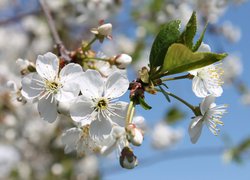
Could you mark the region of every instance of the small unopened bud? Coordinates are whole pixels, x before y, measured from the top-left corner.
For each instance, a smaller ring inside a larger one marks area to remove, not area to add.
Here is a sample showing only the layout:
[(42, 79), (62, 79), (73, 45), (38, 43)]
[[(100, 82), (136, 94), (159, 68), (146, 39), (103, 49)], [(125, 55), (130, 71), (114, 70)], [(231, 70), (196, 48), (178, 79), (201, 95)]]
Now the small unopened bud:
[(125, 69), (132, 61), (132, 60), (131, 56), (130, 56), (126, 54), (121, 54), (117, 56), (116, 55), (115, 62), (116, 66), (121, 69)]
[(124, 147), (121, 153), (120, 158), (120, 165), (124, 168), (128, 169), (132, 169), (138, 165), (138, 161), (136, 156), (134, 155), (133, 150), (129, 147)]
[(107, 36), (111, 36), (112, 32), (112, 24), (108, 23), (106, 24), (104, 24), (98, 27), (97, 30), (100, 35)]
[(100, 41), (103, 41), (105, 37), (109, 38), (110, 39), (112, 38), (111, 33), (112, 35), (112, 24), (108, 23), (107, 24), (103, 24), (96, 28), (94, 28), (90, 31), (97, 36)]
[(134, 124), (130, 124), (126, 127), (127, 137), (128, 141), (132, 143), (132, 144), (136, 146), (140, 146), (142, 144), (143, 140), (143, 135), (141, 130), (137, 128), (136, 127)]

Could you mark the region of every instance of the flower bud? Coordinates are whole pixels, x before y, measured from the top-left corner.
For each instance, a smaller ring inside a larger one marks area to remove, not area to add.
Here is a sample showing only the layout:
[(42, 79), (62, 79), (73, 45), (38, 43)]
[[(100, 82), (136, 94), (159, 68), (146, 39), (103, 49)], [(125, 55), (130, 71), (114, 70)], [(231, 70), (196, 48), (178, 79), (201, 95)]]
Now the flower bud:
[(116, 64), (118, 68), (123, 69), (125, 69), (132, 61), (132, 60), (131, 56), (130, 56), (126, 54), (121, 54), (117, 56), (116, 56), (115, 60), (115, 64)]
[(138, 165), (138, 161), (136, 156), (133, 154), (133, 150), (129, 147), (124, 147), (121, 153), (120, 157), (119, 161), (120, 159), (120, 165), (124, 168), (128, 169), (132, 169)]
[(108, 23), (107, 24), (103, 24), (96, 28), (94, 28), (90, 31), (94, 34), (95, 34), (101, 38), (100, 36), (102, 36), (102, 38), (106, 37), (110, 38), (112, 33), (112, 24)]
[(134, 124), (130, 124), (126, 127), (127, 137), (128, 141), (132, 143), (132, 144), (136, 146), (140, 146), (142, 144), (143, 140), (143, 135), (141, 130), (137, 128), (136, 127)]
[(108, 24), (104, 24), (102, 25), (97, 28), (98, 34), (108, 37), (109, 36), (111, 36), (112, 32), (112, 24), (110, 23), (106, 23)]

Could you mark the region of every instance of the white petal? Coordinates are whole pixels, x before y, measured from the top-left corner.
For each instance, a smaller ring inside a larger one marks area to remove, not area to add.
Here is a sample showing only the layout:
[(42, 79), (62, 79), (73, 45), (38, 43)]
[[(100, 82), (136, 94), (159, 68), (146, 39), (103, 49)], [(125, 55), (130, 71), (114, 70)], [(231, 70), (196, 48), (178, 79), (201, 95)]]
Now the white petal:
[(101, 145), (105, 145), (107, 143), (110, 136), (112, 130), (112, 126), (110, 121), (106, 119), (102, 116), (100, 116), (100, 118), (91, 122), (89, 131), (90, 135), (90, 136), (97, 144)]
[(83, 72), (83, 71), (81, 66), (77, 64), (73, 63), (70, 63), (68, 64), (62, 68), (62, 70), (60, 72), (60, 81), (63, 82), (74, 80), (74, 78), (78, 78), (76, 77), (80, 75), (78, 74)]
[(210, 107), (213, 102), (214, 104), (215, 98), (213, 95), (208, 95), (210, 96), (205, 97), (201, 103), (200, 105), (200, 109), (203, 116), (207, 110), (208, 112), (208, 110)]
[(92, 99), (93, 98), (101, 97), (103, 93), (104, 81), (102, 77), (98, 71), (92, 70), (87, 70), (80, 78), (82, 83), (80, 84), (80, 88), (83, 95)]
[(42, 119), (49, 122), (49, 123), (53, 123), (57, 118), (58, 113), (57, 111), (57, 107), (56, 100), (53, 100), (53, 103), (52, 100), (53, 96), (51, 94), (48, 98), (46, 97), (45, 99), (45, 97), (38, 101), (38, 110), (40, 115)]
[(208, 94), (208, 92), (204, 84), (203, 80), (199, 77), (197, 77), (197, 76), (193, 78), (192, 83), (192, 89), (196, 96), (199, 97), (206, 97)]
[(82, 96), (74, 103), (73, 104), (70, 109), (70, 114), (72, 119), (77, 122), (81, 122), (82, 127), (83, 126), (90, 123), (92, 119), (92, 117), (91, 116), (94, 110), (92, 107), (93, 104), (92, 103), (90, 99), (87, 99)]
[(117, 71), (118, 72), (115, 72), (109, 76), (106, 82), (105, 91), (104, 96), (112, 99), (117, 98), (123, 95), (127, 91), (129, 86), (129, 82), (126, 76)]
[(77, 143), (80, 138), (81, 134), (82, 131), (78, 128), (73, 128), (69, 129), (65, 132), (63, 133), (62, 138), (62, 140), (61, 138), (63, 144), (65, 145), (65, 150), (64, 148), (65, 153), (69, 153), (74, 150), (76, 149)]
[(209, 45), (202, 42), (201, 46), (199, 47), (198, 52), (211, 52), (211, 49)]
[(44, 85), (43, 81), (40, 76), (36, 73), (30, 73), (23, 78), (21, 82), (22, 86), (22, 90), (21, 92), (23, 96), (27, 99), (32, 99), (38, 97), (44, 90)]
[(118, 102), (117, 102), (111, 105), (116, 108), (115, 109), (113, 112), (117, 115), (114, 116), (111, 116), (111, 120), (118, 125), (124, 127), (125, 125), (126, 116), (127, 114), (128, 104), (129, 103), (120, 101)]
[(207, 86), (209, 85), (206, 86), (208, 90), (210, 93), (211, 94), (215, 96), (216, 97), (217, 97), (221, 96), (223, 92), (223, 88), (220, 86)]
[(59, 69), (59, 61), (58, 57), (54, 54), (50, 52), (47, 53), (43, 55), (39, 55), (36, 62), (36, 70), (39, 75), (43, 78), (49, 80), (55, 80), (55, 77), (57, 77)]
[(79, 85), (75, 83), (66, 83), (68, 84), (64, 84), (62, 88), (61, 87), (59, 91), (55, 96), (55, 97), (58, 101), (63, 102), (71, 101), (75, 99), (79, 94), (80, 90)]
[(192, 143), (196, 143), (199, 138), (200, 137), (203, 125), (202, 116), (197, 116), (199, 117), (195, 117), (190, 124), (189, 128), (188, 132), (189, 130), (189, 135)]

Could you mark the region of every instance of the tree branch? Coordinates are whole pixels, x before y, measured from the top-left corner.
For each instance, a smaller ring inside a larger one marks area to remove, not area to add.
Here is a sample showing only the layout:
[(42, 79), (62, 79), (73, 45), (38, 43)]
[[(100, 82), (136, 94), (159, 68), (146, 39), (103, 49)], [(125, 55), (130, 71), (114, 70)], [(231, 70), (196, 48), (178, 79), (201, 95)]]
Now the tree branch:
[(70, 56), (69, 58), (69, 53), (66, 49), (61, 40), (57, 30), (56, 29), (55, 23), (52, 17), (51, 13), (47, 4), (45, 0), (39, 0), (39, 2), (45, 15), (50, 29), (52, 34), (52, 36), (56, 45), (58, 51), (58, 55), (60, 56), (66, 61), (70, 62), (71, 60)]

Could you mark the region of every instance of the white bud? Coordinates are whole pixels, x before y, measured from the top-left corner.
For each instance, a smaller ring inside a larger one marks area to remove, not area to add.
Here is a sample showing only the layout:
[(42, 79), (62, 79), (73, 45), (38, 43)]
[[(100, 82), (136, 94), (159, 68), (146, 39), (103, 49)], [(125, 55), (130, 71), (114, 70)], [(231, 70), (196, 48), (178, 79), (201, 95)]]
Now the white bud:
[(118, 68), (124, 69), (125, 68), (132, 62), (132, 57), (126, 54), (121, 54), (117, 56), (115, 60), (116, 63)]
[(143, 135), (141, 130), (137, 128), (136, 127), (134, 124), (130, 124), (126, 127), (127, 137), (128, 141), (132, 143), (132, 144), (136, 146), (140, 146), (142, 144), (143, 140)]
[(97, 28), (98, 34), (105, 36), (111, 36), (112, 32), (112, 24), (108, 23), (106, 24), (104, 24), (100, 26)]

